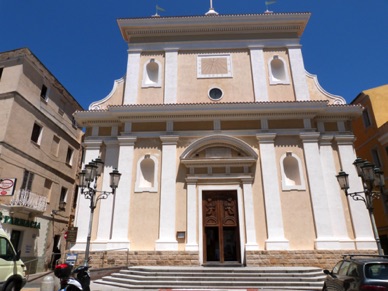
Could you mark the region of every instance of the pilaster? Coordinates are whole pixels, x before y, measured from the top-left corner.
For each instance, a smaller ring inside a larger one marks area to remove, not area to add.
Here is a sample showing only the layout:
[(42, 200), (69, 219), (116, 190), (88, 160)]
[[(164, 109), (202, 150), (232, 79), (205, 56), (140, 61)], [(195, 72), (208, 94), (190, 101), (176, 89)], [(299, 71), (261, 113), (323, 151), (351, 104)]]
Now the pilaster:
[(246, 237), (246, 241), (245, 250), (250, 251), (259, 250), (259, 246), (257, 243), (255, 223), (255, 218), (254, 214), (252, 185), (253, 179), (242, 179), (243, 192), (244, 202), (245, 217)]
[(165, 76), (164, 89), (165, 87), (164, 96), (164, 103), (176, 103), (177, 101), (177, 91), (178, 69), (178, 50), (176, 49), (170, 49), (165, 51)]
[(136, 51), (129, 50), (128, 53), (127, 71), (125, 85), (124, 100), (124, 104), (136, 104), (138, 94), (140, 65), (140, 61), (141, 51), (139, 50), (134, 50)]
[(267, 74), (265, 70), (265, 65), (263, 49), (262, 47), (250, 47), (250, 57), (252, 72), (254, 89), (255, 97), (255, 102), (261, 102), (269, 100), (268, 96), (267, 81)]
[(130, 249), (129, 233), (130, 215), (130, 200), (133, 187), (132, 183), (134, 156), (134, 145), (137, 138), (133, 136), (119, 136), (118, 138), (119, 147), (118, 168), (121, 174), (120, 184), (116, 191), (114, 199), (114, 208), (111, 239), (108, 244), (108, 249), (126, 248)]
[(266, 241), (266, 250), (285, 250), (289, 249), (289, 241), (285, 238), (284, 231), (283, 218), (280, 195), (279, 186), (278, 170), (277, 169), (278, 162), (276, 160), (274, 141), (276, 134), (274, 133), (264, 133), (255, 135), (259, 142), (261, 160), (261, 169), (263, 180), (263, 185), (265, 200), (265, 202), (268, 238)]
[(198, 251), (199, 249), (197, 234), (197, 226), (198, 228), (197, 221), (198, 223), (197, 206), (196, 202), (197, 200), (197, 190), (196, 186), (197, 180), (195, 179), (191, 179), (187, 181), (187, 237), (187, 241), (185, 249), (187, 251)]
[(159, 226), (159, 238), (155, 244), (155, 250), (178, 250), (178, 244), (176, 238), (176, 229), (175, 225), (176, 217), (176, 179), (177, 163), (176, 148), (179, 137), (177, 136), (161, 136), (162, 146), (162, 156), (161, 179), (160, 215)]
[(301, 101), (310, 100), (310, 95), (308, 89), (306, 78), (306, 73), (302, 54), (301, 49), (298, 45), (294, 47), (289, 47), (288, 50), (290, 60), (290, 64), (292, 73), (293, 82), (297, 101)]

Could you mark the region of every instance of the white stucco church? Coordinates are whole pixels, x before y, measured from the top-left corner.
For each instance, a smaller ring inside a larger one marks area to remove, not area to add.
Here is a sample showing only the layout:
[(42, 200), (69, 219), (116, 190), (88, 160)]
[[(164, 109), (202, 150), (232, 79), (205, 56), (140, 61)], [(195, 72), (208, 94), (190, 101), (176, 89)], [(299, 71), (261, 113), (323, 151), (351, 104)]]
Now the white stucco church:
[[(350, 174), (351, 191), (363, 189), (352, 164), (355, 158), (351, 120), (361, 115), (361, 107), (347, 104), (343, 98), (326, 92), (319, 84), (316, 76), (305, 71), (300, 40), (310, 17), (310, 13), (272, 13), (241, 15), (222, 15), (211, 11), (205, 16), (156, 17), (117, 19), (123, 40), (128, 43), (128, 63), (125, 77), (115, 81), (111, 93), (101, 100), (92, 103), (87, 111), (76, 112), (75, 117), (78, 123), (86, 128), (85, 142), (85, 164), (100, 156), (105, 162), (104, 172), (97, 185), (100, 190), (109, 190), (109, 172), (116, 167), (122, 174), (117, 193), (98, 205), (94, 218), (91, 251), (129, 248), (132, 262), (141, 265), (153, 264), (198, 265), (214, 264), (269, 265), (277, 263), (269, 258), (274, 255), (281, 256), (284, 263), (294, 264), (302, 253), (313, 261), (326, 256), (331, 258), (348, 250), (352, 253), (377, 250), (367, 211), (363, 204), (348, 200), (338, 186), (335, 175), (342, 169)], [(89, 217), (89, 201), (79, 194), (75, 222), (79, 234), (72, 251), (85, 251)], [(172, 258), (167, 261), (163, 254), (167, 254)]]

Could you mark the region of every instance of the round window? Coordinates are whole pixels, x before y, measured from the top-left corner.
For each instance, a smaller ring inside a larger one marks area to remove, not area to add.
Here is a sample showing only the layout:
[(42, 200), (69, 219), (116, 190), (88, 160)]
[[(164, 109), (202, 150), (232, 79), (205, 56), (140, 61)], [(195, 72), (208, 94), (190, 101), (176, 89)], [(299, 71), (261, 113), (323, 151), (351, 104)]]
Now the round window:
[(213, 100), (218, 100), (222, 98), (223, 94), (222, 90), (218, 88), (213, 88), (209, 90), (209, 97)]

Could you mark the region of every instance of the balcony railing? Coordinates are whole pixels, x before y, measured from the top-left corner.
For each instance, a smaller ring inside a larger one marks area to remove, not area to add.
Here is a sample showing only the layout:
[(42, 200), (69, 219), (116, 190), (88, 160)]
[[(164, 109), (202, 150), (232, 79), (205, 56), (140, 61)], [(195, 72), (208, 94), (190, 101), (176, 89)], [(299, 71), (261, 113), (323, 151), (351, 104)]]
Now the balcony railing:
[(29, 211), (40, 212), (45, 212), (47, 205), (47, 197), (43, 196), (33, 193), (28, 190), (20, 190), (11, 201), (11, 206), (14, 206), (24, 208)]

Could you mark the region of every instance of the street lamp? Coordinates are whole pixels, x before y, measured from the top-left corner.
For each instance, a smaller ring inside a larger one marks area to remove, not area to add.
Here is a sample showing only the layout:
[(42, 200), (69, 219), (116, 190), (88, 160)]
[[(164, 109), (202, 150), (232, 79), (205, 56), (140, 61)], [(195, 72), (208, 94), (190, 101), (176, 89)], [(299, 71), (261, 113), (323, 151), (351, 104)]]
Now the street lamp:
[(113, 192), (103, 191), (97, 191), (97, 179), (101, 175), (104, 163), (100, 158), (98, 158), (88, 163), (84, 168), (79, 174), (79, 187), (81, 188), (81, 192), (85, 197), (86, 199), (90, 199), (90, 215), (88, 233), (85, 253), (84, 266), (88, 266), (90, 245), (92, 228), (93, 221), (94, 211), (97, 205), (98, 200), (105, 199), (111, 194), (114, 195), (119, 183), (121, 172), (120, 174), (116, 168), (110, 174), (110, 186)]
[[(384, 194), (384, 186), (385, 184), (383, 172), (372, 164), (371, 163), (360, 158), (357, 158), (353, 164), (357, 171), (358, 176), (361, 177), (363, 185), (363, 191), (348, 193), (349, 185), (348, 174), (341, 170), (336, 177), (341, 189), (345, 192), (346, 196), (350, 196), (353, 200), (358, 201), (362, 201), (364, 202), (369, 213), (370, 219), (378, 250), (379, 255), (383, 255), (383, 251), (381, 245), (375, 221), (373, 213), (373, 200), (380, 198), (380, 196)], [(375, 191), (377, 187), (378, 191)]]

